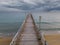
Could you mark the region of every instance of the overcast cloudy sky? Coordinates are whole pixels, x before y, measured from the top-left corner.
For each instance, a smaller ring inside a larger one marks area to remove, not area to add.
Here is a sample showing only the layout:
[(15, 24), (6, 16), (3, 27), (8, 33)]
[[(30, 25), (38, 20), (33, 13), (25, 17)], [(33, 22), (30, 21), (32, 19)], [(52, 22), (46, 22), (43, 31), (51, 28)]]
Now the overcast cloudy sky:
[(0, 0), (0, 11), (60, 11), (60, 0)]

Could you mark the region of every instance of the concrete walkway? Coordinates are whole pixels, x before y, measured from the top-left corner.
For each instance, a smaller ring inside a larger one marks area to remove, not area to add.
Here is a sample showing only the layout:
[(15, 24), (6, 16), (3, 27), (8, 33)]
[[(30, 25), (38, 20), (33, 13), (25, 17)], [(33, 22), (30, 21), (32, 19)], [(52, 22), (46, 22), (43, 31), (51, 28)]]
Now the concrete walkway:
[(34, 29), (34, 26), (33, 21), (30, 15), (29, 15), (25, 23), (25, 25), (23, 33), (22, 32), (20, 39), (21, 37), (19, 44), (20, 45), (39, 45), (38, 39), (37, 38), (36, 33)]

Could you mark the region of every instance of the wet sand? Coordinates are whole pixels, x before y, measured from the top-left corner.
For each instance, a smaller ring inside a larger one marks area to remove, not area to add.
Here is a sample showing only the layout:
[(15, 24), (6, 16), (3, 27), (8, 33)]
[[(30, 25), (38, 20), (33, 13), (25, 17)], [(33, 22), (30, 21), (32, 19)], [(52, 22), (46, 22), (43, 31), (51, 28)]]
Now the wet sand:
[(60, 31), (48, 31), (43, 33), (46, 35), (44, 36), (46, 40), (48, 45), (60, 45)]
[(12, 37), (0, 37), (0, 45), (9, 45), (12, 39)]

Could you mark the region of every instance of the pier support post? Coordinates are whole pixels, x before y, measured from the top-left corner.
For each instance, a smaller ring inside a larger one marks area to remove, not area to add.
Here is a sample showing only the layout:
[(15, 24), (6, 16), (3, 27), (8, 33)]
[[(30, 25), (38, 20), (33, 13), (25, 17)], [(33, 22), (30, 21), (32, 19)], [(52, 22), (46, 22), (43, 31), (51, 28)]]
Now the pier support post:
[(41, 16), (39, 16), (39, 31), (41, 27)]

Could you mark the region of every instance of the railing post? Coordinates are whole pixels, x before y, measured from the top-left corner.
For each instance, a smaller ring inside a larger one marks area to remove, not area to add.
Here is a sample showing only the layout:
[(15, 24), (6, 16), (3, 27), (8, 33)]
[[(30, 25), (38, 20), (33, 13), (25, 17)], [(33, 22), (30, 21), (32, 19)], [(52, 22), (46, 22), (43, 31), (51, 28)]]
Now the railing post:
[(41, 27), (41, 16), (39, 16), (39, 31)]

